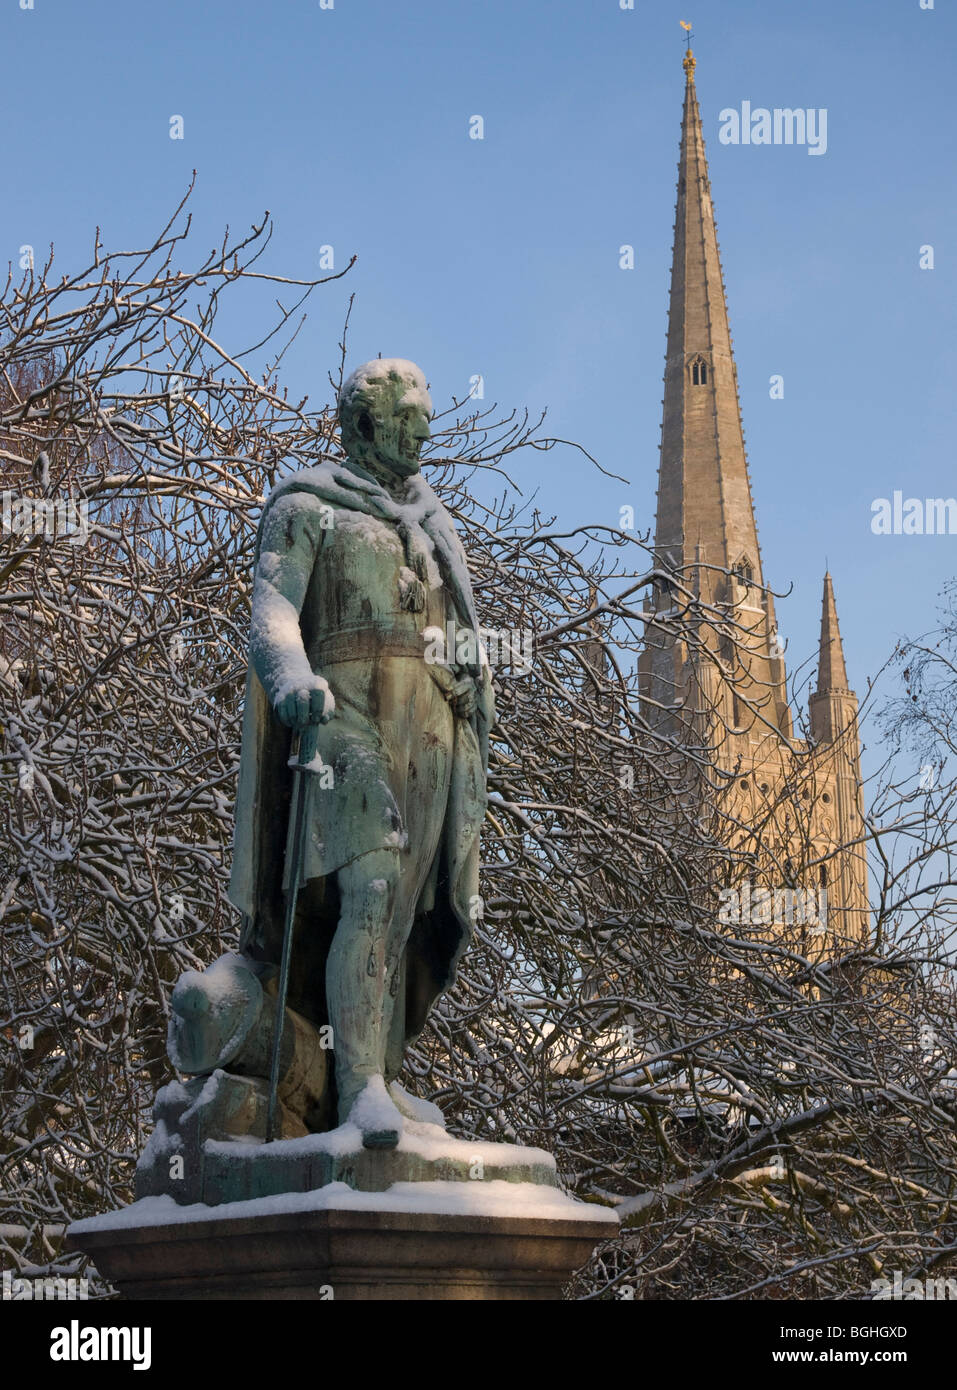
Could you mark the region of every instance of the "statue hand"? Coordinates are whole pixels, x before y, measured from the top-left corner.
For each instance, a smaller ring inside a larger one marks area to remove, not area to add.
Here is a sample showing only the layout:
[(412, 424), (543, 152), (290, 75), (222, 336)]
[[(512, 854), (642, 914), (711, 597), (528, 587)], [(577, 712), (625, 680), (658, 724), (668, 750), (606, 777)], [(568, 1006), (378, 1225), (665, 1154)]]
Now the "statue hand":
[(287, 727), (300, 730), (310, 724), (327, 723), (335, 711), (335, 698), (322, 676), (313, 676), (311, 684), (305, 684), (285, 695), (275, 702), (274, 708), (277, 718)]
[(476, 710), (476, 693), (474, 683), (470, 680), (467, 687), (454, 695), (452, 703), (453, 711), (456, 717), (466, 719), (471, 718)]

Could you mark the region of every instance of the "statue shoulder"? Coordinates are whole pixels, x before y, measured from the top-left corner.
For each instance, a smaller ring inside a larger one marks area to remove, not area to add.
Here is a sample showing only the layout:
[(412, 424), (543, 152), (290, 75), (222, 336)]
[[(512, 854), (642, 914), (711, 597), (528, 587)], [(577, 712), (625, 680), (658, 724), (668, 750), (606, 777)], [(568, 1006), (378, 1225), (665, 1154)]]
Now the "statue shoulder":
[(284, 489), (272, 493), (265, 505), (260, 524), (260, 551), (286, 551), (300, 545), (315, 550), (322, 542), (324, 533), (331, 531), (335, 524), (335, 507), (313, 491)]

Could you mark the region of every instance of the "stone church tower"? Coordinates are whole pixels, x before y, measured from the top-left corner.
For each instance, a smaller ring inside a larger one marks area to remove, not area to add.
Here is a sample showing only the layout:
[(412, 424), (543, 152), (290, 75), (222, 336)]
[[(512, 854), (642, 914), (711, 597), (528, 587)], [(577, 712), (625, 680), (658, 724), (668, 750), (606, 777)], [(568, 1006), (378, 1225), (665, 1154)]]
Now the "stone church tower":
[[(825, 574), (817, 686), (810, 700), (810, 740), (794, 739), (783, 651), (778, 641), (773, 596), (767, 594), (752, 499), (725, 292), (695, 80), (695, 60), (689, 48), (683, 64), (686, 80), (675, 221), (654, 558), (661, 576), (646, 606), (646, 644), (638, 665), (644, 714), (653, 726), (708, 746), (723, 773), (722, 822), (736, 848), (757, 853), (761, 867), (754, 877), (769, 889), (827, 890), (827, 928), (816, 933), (834, 949), (865, 941), (868, 933), (867, 876), (863, 839), (856, 695), (849, 689), (831, 579)], [(694, 599), (708, 610), (708, 624), (682, 615)]]

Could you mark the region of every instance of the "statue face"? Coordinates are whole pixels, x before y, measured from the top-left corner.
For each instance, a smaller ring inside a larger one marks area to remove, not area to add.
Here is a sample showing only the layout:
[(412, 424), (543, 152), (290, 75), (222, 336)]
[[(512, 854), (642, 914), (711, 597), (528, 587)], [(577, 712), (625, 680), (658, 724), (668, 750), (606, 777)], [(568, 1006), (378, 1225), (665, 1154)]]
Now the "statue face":
[(343, 442), (351, 458), (386, 483), (410, 477), (420, 469), (419, 456), (423, 442), (429, 437), (432, 405), (422, 373), (414, 364), (396, 359), (369, 363), (358, 369), (344, 389), (344, 407), (340, 405)]
[(388, 392), (381, 412), (376, 419), (373, 445), (377, 461), (401, 477), (407, 477), (419, 471), (421, 446), (430, 435), (430, 415), (420, 398), (421, 392), (405, 389), (401, 386), (396, 390)]

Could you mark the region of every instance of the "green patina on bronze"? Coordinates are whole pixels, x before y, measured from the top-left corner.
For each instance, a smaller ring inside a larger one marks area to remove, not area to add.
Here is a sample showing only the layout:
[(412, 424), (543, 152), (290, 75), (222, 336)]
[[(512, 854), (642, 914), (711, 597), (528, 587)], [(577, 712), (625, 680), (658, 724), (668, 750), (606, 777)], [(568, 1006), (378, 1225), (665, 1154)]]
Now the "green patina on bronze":
[[(318, 753), (323, 772), (307, 777), (305, 855), (294, 930), (288, 1005), (317, 1030), (331, 1024), (338, 1120), (365, 1123), (354, 1104), (370, 1080), (394, 1081), (409, 1041), (423, 1030), (432, 1003), (452, 982), (477, 911), (479, 831), (485, 812), (488, 732), (494, 714), (488, 668), (477, 661), (426, 661), (427, 629), (476, 634), (477, 622), (463, 549), (450, 518), (419, 472), (420, 444), (428, 437), (431, 405), (421, 372), (409, 362), (375, 361), (358, 369), (343, 388), (339, 413), (346, 461), (302, 471), (276, 486), (263, 511), (257, 542), (250, 650), (230, 898), (245, 916), (241, 951), (269, 988), (281, 947), (288, 864), (293, 732), (319, 720)], [(315, 1106), (297, 1130), (323, 1127)], [(375, 1120), (388, 1119), (391, 1102), (382, 1094)]]

